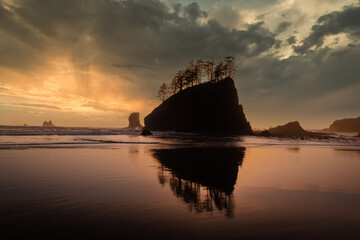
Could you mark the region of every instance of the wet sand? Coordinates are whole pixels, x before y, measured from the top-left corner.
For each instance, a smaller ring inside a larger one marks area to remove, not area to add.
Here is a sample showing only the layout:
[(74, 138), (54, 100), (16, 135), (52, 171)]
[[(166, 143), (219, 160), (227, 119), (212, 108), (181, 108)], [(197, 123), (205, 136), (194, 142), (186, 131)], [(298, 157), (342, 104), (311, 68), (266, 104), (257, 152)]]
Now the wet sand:
[(96, 145), (50, 148), (0, 149), (0, 235), (8, 239), (41, 239), (78, 237), (96, 239), (110, 238), (191, 239), (305, 239), (353, 239), (360, 234), (358, 226), (360, 219), (360, 151), (357, 147), (285, 146), (268, 147), (220, 146), (202, 146), (198, 147), (157, 144), (104, 144)]

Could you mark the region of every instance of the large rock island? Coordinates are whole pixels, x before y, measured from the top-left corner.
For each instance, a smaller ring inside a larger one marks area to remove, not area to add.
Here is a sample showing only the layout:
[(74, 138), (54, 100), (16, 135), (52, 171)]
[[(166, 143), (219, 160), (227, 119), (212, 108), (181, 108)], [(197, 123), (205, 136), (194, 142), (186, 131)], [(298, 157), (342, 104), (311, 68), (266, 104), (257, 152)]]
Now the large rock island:
[(145, 127), (150, 130), (167, 131), (167, 130), (181, 132), (221, 134), (238, 134), (243, 135), (252, 134), (252, 130), (250, 124), (246, 118), (242, 107), (239, 103), (237, 91), (232, 78), (226, 78), (216, 83), (209, 82), (194, 86), (181, 91), (170, 97), (157, 107), (144, 119)]
[(339, 120), (334, 121), (330, 126), (328, 130), (330, 132), (355, 132), (359, 133), (360, 131), (360, 117), (356, 117), (358, 118), (347, 118)]

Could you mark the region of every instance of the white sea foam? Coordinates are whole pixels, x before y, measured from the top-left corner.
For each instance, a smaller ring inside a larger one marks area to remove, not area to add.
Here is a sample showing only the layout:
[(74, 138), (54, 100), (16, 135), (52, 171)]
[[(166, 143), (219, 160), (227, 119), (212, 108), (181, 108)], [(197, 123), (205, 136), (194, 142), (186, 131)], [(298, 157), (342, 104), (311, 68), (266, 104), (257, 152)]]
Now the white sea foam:
[(110, 128), (71, 128), (59, 127), (53, 128), (31, 127), (14, 127), (0, 126), (0, 149), (48, 148), (60, 148), (64, 147), (68, 148), (87, 147), (104, 147), (105, 145), (115, 147), (121, 144), (151, 144), (201, 146), (232, 146), (255, 147), (266, 147), (289, 146), (293, 147), (302, 146), (307, 146), (334, 147), (339, 146), (360, 148), (360, 138), (342, 135), (334, 136), (324, 139), (296, 139), (286, 138), (249, 136), (229, 137), (207, 136), (195, 134), (190, 134), (170, 132), (154, 132), (154, 136), (140, 136), (141, 130), (133, 130)]

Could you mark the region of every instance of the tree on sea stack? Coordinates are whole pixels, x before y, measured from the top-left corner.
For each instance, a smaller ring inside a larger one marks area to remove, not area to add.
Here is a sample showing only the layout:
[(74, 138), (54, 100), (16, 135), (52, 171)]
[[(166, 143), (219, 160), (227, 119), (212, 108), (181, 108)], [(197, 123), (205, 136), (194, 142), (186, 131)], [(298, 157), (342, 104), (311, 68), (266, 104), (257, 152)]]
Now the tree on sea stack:
[(214, 70), (213, 72), (214, 66), (214, 60), (208, 60), (205, 65), (204, 68), (205, 66), (205, 71), (208, 77), (208, 80), (209, 82), (214, 80)]
[(227, 66), (222, 63), (224, 62), (220, 61), (216, 66), (214, 72), (215, 82), (216, 82), (224, 78), (224, 74), (225, 76)]
[(227, 77), (234, 78), (235, 74), (235, 69), (236, 71), (235, 64), (235, 57), (231, 56), (227, 56), (226, 58), (225, 56), (225, 60), (226, 64), (225, 63), (226, 69)]
[(169, 88), (167, 84), (165, 83), (163, 83), (160, 87), (159, 91), (158, 92), (158, 97), (163, 103), (166, 100), (169, 94)]
[(196, 77), (196, 81), (195, 81), (197, 85), (200, 84), (201, 84), (201, 79), (203, 75), (202, 74), (203, 70), (202, 72), (203, 66), (203, 61), (201, 60), (197, 60), (195, 67)]
[(186, 68), (178, 71), (174, 77), (169, 85), (163, 84), (160, 87), (158, 94), (159, 99), (164, 102), (171, 95), (175, 94), (189, 87), (202, 84), (202, 77), (207, 77), (209, 83), (215, 83), (227, 77), (234, 78), (235, 74), (235, 58), (232, 56), (228, 56), (223, 59), (225, 60), (215, 64), (213, 59), (205, 61), (206, 60), (197, 60), (195, 64), (192, 59)]
[(185, 70), (185, 73), (186, 85), (190, 86), (194, 86), (194, 84), (196, 84), (197, 77), (196, 66), (193, 61), (194, 60), (191, 60), (188, 66)]
[(185, 69), (184, 73), (185, 83), (186, 86), (193, 86), (194, 84), (195, 79), (194, 76), (195, 76), (194, 73), (193, 67), (194, 66), (190, 65)]
[(175, 75), (173, 82), (174, 82), (173, 87), (175, 88), (175, 92), (182, 91), (184, 86), (186, 85), (186, 82), (185, 71), (181, 70)]

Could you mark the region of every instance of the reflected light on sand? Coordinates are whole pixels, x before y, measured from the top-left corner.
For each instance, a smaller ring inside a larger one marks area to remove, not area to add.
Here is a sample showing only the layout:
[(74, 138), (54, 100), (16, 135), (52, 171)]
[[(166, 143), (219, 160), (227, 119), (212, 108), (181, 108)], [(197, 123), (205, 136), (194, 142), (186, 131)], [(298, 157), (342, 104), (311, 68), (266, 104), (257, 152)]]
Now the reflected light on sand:
[(299, 190), (311, 190), (331, 192), (360, 192), (360, 182), (353, 179), (360, 168), (360, 162), (354, 157), (346, 160), (346, 164), (340, 164), (342, 155), (338, 154), (338, 158), (334, 158), (334, 149), (328, 148), (317, 148), (307, 147), (296, 151), (280, 148), (248, 148), (245, 157), (241, 172), (238, 178), (237, 185), (243, 186), (263, 188), (269, 188)]

